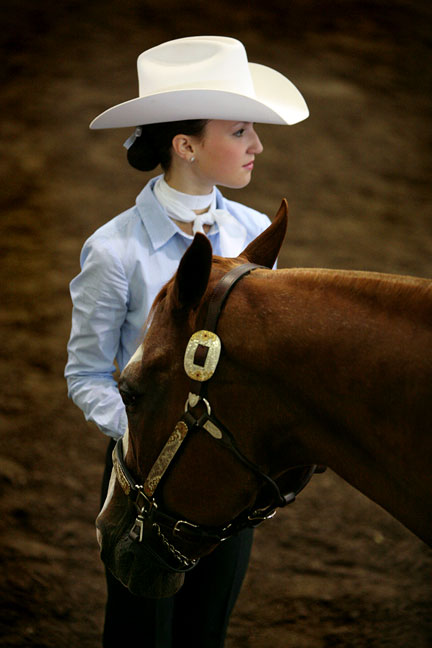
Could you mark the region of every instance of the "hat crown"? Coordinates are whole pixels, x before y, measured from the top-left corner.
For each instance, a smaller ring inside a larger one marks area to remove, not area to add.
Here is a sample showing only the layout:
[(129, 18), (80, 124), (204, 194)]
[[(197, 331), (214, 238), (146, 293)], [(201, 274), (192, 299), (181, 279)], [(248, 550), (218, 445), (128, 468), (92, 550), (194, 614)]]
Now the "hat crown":
[(230, 91), (254, 97), (255, 93), (245, 48), (241, 42), (236, 39), (225, 37), (199, 36), (178, 39), (164, 43), (142, 53), (138, 58), (137, 64), (140, 96), (173, 91), (183, 88), (187, 79), (188, 88), (206, 88), (215, 90)]
[(107, 109), (91, 122), (90, 128), (110, 128), (195, 119), (215, 119), (280, 124), (293, 124), (306, 118), (310, 112), (300, 92), (284, 75), (264, 65), (249, 62), (243, 44), (236, 39), (223, 36), (195, 36), (173, 40), (154, 47), (140, 54), (137, 61), (139, 88), (139, 96)]

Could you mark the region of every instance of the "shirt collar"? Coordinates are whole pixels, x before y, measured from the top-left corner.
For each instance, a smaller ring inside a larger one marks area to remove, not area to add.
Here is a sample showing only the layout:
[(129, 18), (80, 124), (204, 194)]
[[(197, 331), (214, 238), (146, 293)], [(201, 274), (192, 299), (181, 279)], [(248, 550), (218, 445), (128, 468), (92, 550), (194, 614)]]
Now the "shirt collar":
[[(174, 223), (168, 215), (165, 209), (156, 198), (153, 191), (154, 185), (160, 176), (157, 176), (149, 181), (137, 197), (136, 204), (140, 217), (146, 229), (152, 244), (154, 250), (158, 250), (177, 234), (186, 239), (192, 240), (192, 237), (181, 231)], [(216, 187), (216, 206), (219, 210), (224, 208), (224, 199), (220, 192)]]

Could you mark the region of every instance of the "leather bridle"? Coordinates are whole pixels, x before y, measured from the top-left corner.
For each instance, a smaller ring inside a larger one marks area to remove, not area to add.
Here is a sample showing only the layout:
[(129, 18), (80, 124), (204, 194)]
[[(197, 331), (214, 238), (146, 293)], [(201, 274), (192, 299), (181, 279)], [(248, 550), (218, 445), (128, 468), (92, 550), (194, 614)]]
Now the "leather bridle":
[[(124, 463), (122, 439), (118, 441), (113, 452), (113, 466), (117, 479), (126, 495), (132, 500), (138, 513), (128, 537), (135, 542), (145, 544), (153, 559), (164, 569), (173, 572), (187, 572), (196, 565), (199, 558), (186, 556), (184, 546), (188, 549), (187, 553), (194, 557), (204, 546), (213, 547), (245, 528), (254, 527), (275, 514), (277, 508), (292, 502), (317, 470), (317, 465), (292, 469), (295, 474), (294, 485), (288, 493), (282, 494), (278, 484), (245, 456), (238, 447), (232, 434), (213, 413), (207, 397), (207, 385), (216, 370), (222, 345), (216, 333), (218, 320), (228, 296), (238, 281), (260, 266), (251, 263), (247, 263), (236, 267), (224, 275), (215, 288), (210, 301), (204, 329), (193, 334), (187, 346), (184, 363), (186, 373), (191, 380), (190, 390), (184, 412), (148, 474), (144, 484), (137, 483)], [(154, 494), (171, 462), (189, 434), (192, 430), (209, 434), (216, 442), (229, 449), (239, 461), (258, 477), (271, 493), (270, 502), (264, 506), (258, 505), (258, 498), (253, 507), (244, 511), (228, 524), (220, 527), (207, 527), (176, 518), (162, 511), (155, 498)], [(181, 540), (182, 552), (176, 545)]]

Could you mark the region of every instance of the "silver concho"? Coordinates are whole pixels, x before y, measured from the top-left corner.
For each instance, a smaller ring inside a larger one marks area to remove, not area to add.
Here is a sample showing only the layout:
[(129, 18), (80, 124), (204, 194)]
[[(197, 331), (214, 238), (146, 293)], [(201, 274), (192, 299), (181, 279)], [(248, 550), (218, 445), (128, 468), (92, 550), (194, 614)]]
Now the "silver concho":
[[(221, 343), (219, 338), (215, 333), (205, 330), (201, 330), (194, 333), (189, 340), (185, 353), (184, 360), (184, 369), (189, 378), (201, 382), (209, 380), (213, 375), (216, 369), (219, 359), (221, 348)], [(195, 354), (199, 345), (209, 348), (203, 367), (194, 363)]]

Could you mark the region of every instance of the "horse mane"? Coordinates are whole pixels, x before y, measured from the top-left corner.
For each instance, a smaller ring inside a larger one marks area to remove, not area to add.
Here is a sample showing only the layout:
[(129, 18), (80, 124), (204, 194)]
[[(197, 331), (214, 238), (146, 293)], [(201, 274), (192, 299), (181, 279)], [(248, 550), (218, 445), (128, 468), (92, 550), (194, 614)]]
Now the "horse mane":
[[(425, 278), (366, 271), (313, 268), (283, 268), (274, 273), (269, 271), (269, 277), (276, 279), (286, 276), (308, 282), (310, 286), (330, 290), (346, 291), (348, 295), (367, 301), (379, 301), (384, 305), (389, 302), (400, 301), (404, 310), (411, 309), (420, 310), (426, 314), (428, 304), (432, 307), (432, 281)], [(156, 309), (160, 303), (166, 299), (170, 303), (173, 296), (173, 290), (176, 274), (162, 288), (157, 295), (151, 308), (143, 327), (143, 338), (151, 323)], [(213, 268), (218, 270), (217, 276), (221, 276), (239, 264), (239, 259), (213, 256)], [(210, 282), (203, 299), (205, 302), (214, 283)], [(192, 312), (188, 314), (191, 319), (196, 315)]]
[(330, 290), (341, 290), (354, 297), (370, 301), (377, 299), (384, 307), (386, 303), (400, 301), (405, 310), (411, 308), (425, 312), (429, 305), (432, 310), (432, 283), (430, 279), (368, 271), (298, 268), (286, 270), (293, 279), (304, 279), (312, 285)]
[(335, 286), (351, 285), (356, 289), (361, 282), (366, 289), (368, 289), (373, 292), (383, 289), (393, 293), (410, 291), (414, 288), (427, 293), (432, 290), (432, 280), (425, 278), (369, 271), (316, 268), (294, 268), (288, 270), (294, 274), (303, 274), (307, 273), (318, 282), (332, 282)]

